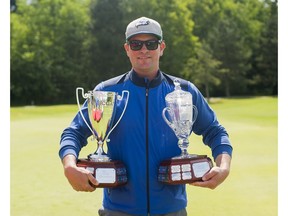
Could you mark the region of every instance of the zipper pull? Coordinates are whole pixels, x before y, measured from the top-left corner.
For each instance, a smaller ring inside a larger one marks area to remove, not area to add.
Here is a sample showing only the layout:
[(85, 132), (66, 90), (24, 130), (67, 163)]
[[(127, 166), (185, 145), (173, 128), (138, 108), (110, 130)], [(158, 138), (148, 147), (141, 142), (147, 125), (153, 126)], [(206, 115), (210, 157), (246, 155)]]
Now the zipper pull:
[(143, 78), (145, 79), (146, 87), (146, 98), (148, 96), (149, 88), (149, 86), (150, 82), (148, 78)]

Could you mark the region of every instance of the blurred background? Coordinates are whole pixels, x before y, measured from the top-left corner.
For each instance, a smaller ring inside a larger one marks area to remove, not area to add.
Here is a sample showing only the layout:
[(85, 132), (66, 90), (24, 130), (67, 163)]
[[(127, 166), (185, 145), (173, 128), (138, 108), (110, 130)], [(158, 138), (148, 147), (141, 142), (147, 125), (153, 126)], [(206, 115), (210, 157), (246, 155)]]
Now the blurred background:
[(66, 104), (75, 102), (73, 93), (77, 86), (82, 86), (86, 89), (93, 89), (97, 83), (130, 70), (130, 65), (123, 47), (126, 27), (131, 20), (143, 16), (150, 17), (158, 21), (162, 27), (167, 47), (161, 60), (160, 67), (162, 71), (188, 79), (197, 85), (207, 99), (211, 97), (225, 97), (249, 95), (277, 95), (278, 84), (277, 75), (278, 43), (277, 39), (278, 5), (277, 0), (168, 0), (164, 1), (150, 0), (69, 0), (11, 0), (11, 13), (10, 17), (11, 39), (11, 106), (25, 105)]

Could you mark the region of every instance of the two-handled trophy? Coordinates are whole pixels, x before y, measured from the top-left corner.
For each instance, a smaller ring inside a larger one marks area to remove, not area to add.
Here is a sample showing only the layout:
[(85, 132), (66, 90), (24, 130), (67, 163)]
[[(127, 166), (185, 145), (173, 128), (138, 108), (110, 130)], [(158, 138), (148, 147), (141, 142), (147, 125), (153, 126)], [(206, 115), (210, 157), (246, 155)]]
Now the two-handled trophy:
[[(110, 134), (118, 124), (122, 117), (125, 112), (128, 102), (129, 96), (129, 92), (125, 90), (123, 91), (121, 96), (115, 92), (105, 91), (96, 91), (94, 90), (84, 94), (84, 89), (79, 86), (76, 90), (76, 96), (77, 102), (81, 117), (82, 117), (85, 123), (92, 133), (93, 139), (97, 140), (97, 149), (94, 154), (89, 154), (87, 158), (83, 159), (78, 159), (77, 164), (78, 167), (82, 167), (90, 171), (99, 183), (98, 187), (116, 187), (127, 183), (127, 175), (125, 165), (121, 161), (117, 160), (111, 160), (105, 152), (104, 153), (103, 146), (104, 142), (109, 142), (110, 140), (108, 138)], [(79, 91), (83, 92), (82, 93), (82, 97), (87, 100), (87, 106), (89, 119), (86, 120), (80, 106), (79, 99)], [(122, 112), (117, 122), (114, 125), (114, 118), (116, 114), (116, 105), (121, 103), (124, 101), (125, 104)], [(124, 92), (127, 95), (124, 98)], [(89, 125), (88, 120), (91, 124)]]
[[(187, 149), (189, 145), (189, 137), (192, 132), (192, 126), (195, 121), (198, 114), (197, 108), (193, 103), (192, 98), (192, 94), (189, 92), (181, 90), (180, 83), (177, 79), (174, 80), (175, 90), (165, 96), (166, 107), (163, 109), (162, 116), (165, 121), (175, 133), (178, 140), (178, 145), (181, 150), (181, 155), (172, 158), (161, 162), (159, 167), (158, 174), (158, 181), (163, 182), (169, 184), (180, 184), (191, 183), (197, 181), (201, 181), (203, 176), (214, 166), (210, 158), (205, 155), (188, 154)], [(166, 114), (168, 117), (167, 119)]]

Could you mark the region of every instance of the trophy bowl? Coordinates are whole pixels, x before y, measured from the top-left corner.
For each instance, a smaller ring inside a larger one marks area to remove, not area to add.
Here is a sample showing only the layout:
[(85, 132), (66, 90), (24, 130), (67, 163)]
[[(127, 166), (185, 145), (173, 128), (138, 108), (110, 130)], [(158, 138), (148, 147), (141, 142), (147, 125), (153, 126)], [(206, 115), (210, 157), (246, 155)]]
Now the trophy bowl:
[(197, 109), (195, 105), (193, 105), (192, 94), (188, 92), (181, 90), (180, 83), (177, 79), (174, 80), (175, 90), (165, 96), (166, 107), (163, 109), (162, 116), (164, 120), (173, 131), (178, 139), (178, 145), (181, 150), (181, 155), (166, 160), (161, 162), (159, 167), (158, 174), (158, 181), (163, 182), (167, 184), (180, 184), (191, 183), (197, 181), (201, 181), (203, 176), (210, 170), (213, 166), (212, 160), (206, 155), (189, 154), (187, 150), (189, 143), (188, 139), (192, 132), (192, 126), (196, 119), (198, 113)]
[[(87, 158), (82, 158), (77, 160), (77, 166), (82, 167), (90, 171), (99, 183), (100, 184), (96, 186), (101, 188), (116, 187), (123, 185), (127, 183), (127, 174), (125, 166), (121, 161), (117, 160), (111, 160), (108, 155), (104, 152), (103, 145), (110, 141), (108, 138), (110, 134), (118, 124), (125, 112), (128, 103), (129, 95), (129, 91), (123, 91), (121, 96), (115, 92), (105, 91), (90, 91), (84, 94), (84, 89), (80, 87), (76, 89), (76, 97), (79, 110), (80, 114), (93, 136), (93, 140), (97, 140), (97, 148), (95, 152), (88, 155)], [(79, 101), (79, 91), (83, 92), (82, 93), (82, 97), (87, 100), (87, 105), (88, 119), (86, 119), (82, 111)], [(125, 104), (124, 108), (117, 122), (114, 124), (114, 118), (116, 114), (116, 104), (121, 103), (123, 100)], [(126, 97), (123, 95), (126, 94)]]

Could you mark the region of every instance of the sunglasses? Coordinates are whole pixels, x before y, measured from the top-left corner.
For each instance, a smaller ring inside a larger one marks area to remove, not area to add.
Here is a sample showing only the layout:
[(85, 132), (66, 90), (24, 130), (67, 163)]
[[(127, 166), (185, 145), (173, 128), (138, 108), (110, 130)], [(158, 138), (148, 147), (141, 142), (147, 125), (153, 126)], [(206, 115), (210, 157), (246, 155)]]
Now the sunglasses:
[(157, 40), (140, 41), (138, 40), (132, 40), (127, 42), (130, 46), (131, 50), (136, 51), (137, 51), (141, 50), (144, 44), (145, 44), (146, 48), (149, 50), (156, 50), (158, 47), (158, 43), (159, 45), (161, 41)]

